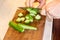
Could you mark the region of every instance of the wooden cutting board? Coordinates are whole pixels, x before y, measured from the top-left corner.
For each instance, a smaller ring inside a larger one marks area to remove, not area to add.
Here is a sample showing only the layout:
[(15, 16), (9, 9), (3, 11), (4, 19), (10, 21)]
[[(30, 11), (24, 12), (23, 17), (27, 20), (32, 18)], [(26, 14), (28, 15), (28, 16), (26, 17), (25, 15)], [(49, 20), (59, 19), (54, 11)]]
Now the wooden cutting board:
[[(7, 32), (4, 38), (4, 40), (42, 40), (43, 36), (44, 29), (45, 21), (45, 16), (42, 16), (42, 19), (37, 23), (38, 22), (34, 23), (34, 25), (39, 29), (35, 31), (31, 30), (25, 30), (25, 32), (21, 33), (15, 30), (11, 27), (9, 27)], [(17, 14), (20, 12), (19, 8), (16, 12), (15, 17), (14, 15), (13, 21), (17, 18)], [(33, 25), (33, 24), (32, 24), (32, 25)]]

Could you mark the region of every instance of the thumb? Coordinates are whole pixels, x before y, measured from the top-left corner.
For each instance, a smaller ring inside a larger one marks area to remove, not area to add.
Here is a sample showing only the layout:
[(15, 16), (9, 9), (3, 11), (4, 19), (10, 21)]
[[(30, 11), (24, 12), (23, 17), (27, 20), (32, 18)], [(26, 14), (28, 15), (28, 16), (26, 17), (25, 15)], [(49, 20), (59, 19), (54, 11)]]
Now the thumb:
[(46, 15), (46, 10), (45, 6), (44, 6), (41, 11), (41, 15), (47, 16)]

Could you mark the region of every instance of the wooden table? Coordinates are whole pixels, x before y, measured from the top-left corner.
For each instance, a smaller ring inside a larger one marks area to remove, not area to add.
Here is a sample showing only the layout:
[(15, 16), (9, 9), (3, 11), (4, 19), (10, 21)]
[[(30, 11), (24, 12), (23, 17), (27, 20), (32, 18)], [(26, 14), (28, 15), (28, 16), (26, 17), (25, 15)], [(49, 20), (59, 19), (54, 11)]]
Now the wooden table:
[(60, 19), (54, 19), (53, 22), (53, 40), (60, 40)]
[[(4, 40), (42, 40), (43, 36), (44, 28), (45, 20), (45, 16), (42, 16), (42, 19), (37, 23), (35, 23), (35, 24), (38, 29), (37, 31), (29, 30), (24, 31), (26, 32), (21, 33), (15, 30), (11, 27), (10, 26), (4, 38)], [(13, 19), (13, 22), (16, 17), (18, 13), (19, 12), (21, 11), (17, 10), (15, 15)]]

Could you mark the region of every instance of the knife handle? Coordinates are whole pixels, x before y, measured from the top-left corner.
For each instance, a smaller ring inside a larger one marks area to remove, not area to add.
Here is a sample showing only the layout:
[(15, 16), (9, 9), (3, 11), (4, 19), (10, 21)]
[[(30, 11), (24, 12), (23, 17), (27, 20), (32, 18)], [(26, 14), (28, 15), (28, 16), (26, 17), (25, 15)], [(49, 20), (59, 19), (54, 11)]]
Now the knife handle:
[(60, 19), (53, 19), (53, 32), (52, 30), (53, 34), (53, 40), (60, 40)]

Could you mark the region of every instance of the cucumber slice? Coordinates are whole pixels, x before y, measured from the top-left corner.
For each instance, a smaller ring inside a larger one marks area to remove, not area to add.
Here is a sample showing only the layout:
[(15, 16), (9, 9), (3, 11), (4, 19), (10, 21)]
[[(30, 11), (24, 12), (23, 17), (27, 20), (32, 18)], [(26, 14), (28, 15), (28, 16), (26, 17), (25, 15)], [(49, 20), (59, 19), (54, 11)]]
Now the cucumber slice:
[(19, 18), (19, 16), (16, 20), (16, 22), (20, 22), (25, 20), (25, 18), (23, 17)]
[(26, 10), (30, 12), (32, 9), (31, 7), (27, 8)]
[(31, 13), (28, 15), (35, 16), (35, 14)]
[(19, 13), (18, 16), (21, 17), (23, 16), (23, 13)]
[(28, 24), (30, 23), (30, 20), (25, 20), (25, 23)]
[(27, 20), (30, 19), (30, 15), (26, 15), (25, 17)]
[(21, 22), (21, 20), (22, 19), (18, 18), (17, 17), (16, 22)]
[(41, 16), (40, 15), (36, 15), (35, 18), (36, 20), (40, 20), (41, 18)]
[(30, 13), (35, 14), (37, 14), (37, 12), (33, 10), (31, 10)]
[(22, 17), (20, 18), (22, 22), (23, 21), (25, 20), (25, 17)]

